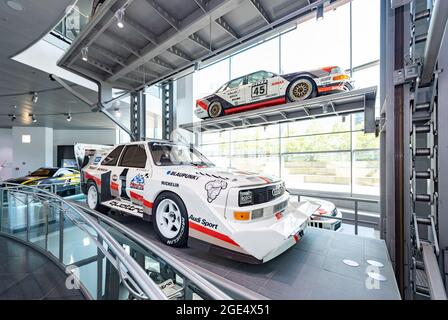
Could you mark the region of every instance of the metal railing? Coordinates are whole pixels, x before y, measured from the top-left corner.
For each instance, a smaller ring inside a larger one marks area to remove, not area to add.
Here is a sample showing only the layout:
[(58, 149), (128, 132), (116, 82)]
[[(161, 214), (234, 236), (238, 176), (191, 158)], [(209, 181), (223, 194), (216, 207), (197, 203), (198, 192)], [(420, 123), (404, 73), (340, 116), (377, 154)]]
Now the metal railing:
[(378, 230), (380, 225), (379, 220), (375, 222), (364, 220), (359, 220), (359, 203), (364, 203), (379, 204), (379, 200), (363, 198), (332, 195), (321, 193), (312, 192), (295, 190), (289, 190), (290, 194), (298, 197), (300, 202), (300, 197), (307, 197), (312, 198), (333, 200), (346, 201), (350, 201), (354, 203), (354, 219), (339, 217), (328, 216), (317, 214), (313, 214), (313, 216), (326, 219), (339, 220), (343, 222), (349, 223), (354, 225), (355, 231), (355, 235), (358, 235), (358, 229), (360, 223), (373, 226), (374, 228)]
[[(73, 274), (74, 270), (78, 273), (77, 277), (85, 296), (91, 299), (123, 299), (127, 298), (138, 299), (231, 299), (209, 282), (159, 248), (150, 243), (142, 243), (137, 235), (114, 220), (82, 206), (78, 203), (70, 202), (41, 188), (5, 183), (0, 184), (0, 202), (2, 206), (0, 213), (0, 235), (6, 235), (21, 241), (39, 250), (55, 262), (67, 272)], [(97, 264), (97, 271), (89, 270)]]

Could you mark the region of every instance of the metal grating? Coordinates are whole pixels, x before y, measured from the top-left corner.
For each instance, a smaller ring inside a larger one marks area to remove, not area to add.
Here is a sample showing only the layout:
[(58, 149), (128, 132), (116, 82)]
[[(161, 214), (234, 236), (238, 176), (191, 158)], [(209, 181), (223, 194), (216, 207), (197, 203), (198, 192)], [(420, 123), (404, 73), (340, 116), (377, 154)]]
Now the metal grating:
[[(145, 86), (170, 79), (182, 72), (192, 71), (203, 62), (209, 62), (229, 50), (246, 46), (267, 33), (277, 32), (294, 25), (301, 20), (314, 17), (317, 6), (325, 6), (325, 10), (331, 10), (349, 0), (331, 0), (301, 1), (279, 0), (275, 1), (263, 0), (108, 0), (95, 14), (86, 27), (59, 61), (58, 65), (73, 72), (97, 81), (105, 82), (117, 88), (132, 89), (138, 90)], [(117, 26), (117, 11), (124, 9), (124, 29)], [(83, 60), (81, 52), (84, 47), (88, 47), (88, 61)]]

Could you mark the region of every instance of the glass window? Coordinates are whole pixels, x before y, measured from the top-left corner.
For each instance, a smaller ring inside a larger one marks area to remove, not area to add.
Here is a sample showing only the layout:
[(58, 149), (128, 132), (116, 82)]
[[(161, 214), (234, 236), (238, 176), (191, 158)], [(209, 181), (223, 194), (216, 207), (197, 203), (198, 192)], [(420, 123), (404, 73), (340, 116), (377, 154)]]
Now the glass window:
[(116, 165), (121, 152), (124, 147), (125, 146), (121, 145), (117, 147), (111, 152), (109, 154), (102, 162), (101, 165), (110, 166), (114, 166)]
[(231, 159), (231, 167), (244, 171), (257, 173), (258, 174), (262, 174), (270, 176), (280, 176), (279, 169), (279, 155), (271, 156), (247, 155), (243, 156), (233, 156)]
[(283, 140), (283, 152), (288, 153), (298, 153), (317, 152), (339, 150), (350, 150), (350, 132), (346, 133), (341, 133), (321, 135), (306, 136), (285, 138)]
[(39, 168), (39, 169), (31, 173), (30, 176), (35, 177), (51, 177), (56, 173), (58, 169), (48, 168)]
[(226, 90), (236, 88), (243, 84), (244, 77), (242, 77), (237, 79), (236, 79), (229, 82), (226, 88)]
[(264, 70), (279, 73), (279, 37), (274, 38), (249, 49), (236, 54), (231, 57), (231, 79), (235, 78), (255, 72), (259, 70)]
[[(350, 7), (348, 3), (332, 11), (325, 12), (324, 19), (318, 21), (314, 18), (300, 24), (296, 29), (281, 36), (281, 74), (315, 69), (330, 65), (339, 66), (345, 70), (350, 69)], [(364, 27), (360, 27), (360, 32), (364, 30)], [(363, 3), (370, 1), (361, 1)], [(368, 39), (371, 37), (364, 37)]]
[(379, 188), (380, 170), (379, 159), (380, 157), (379, 150), (375, 150), (371, 151), (354, 151), (353, 178), (353, 193), (357, 194), (370, 195), (379, 195)]
[(248, 84), (253, 83), (269, 78), (273, 76), (273, 74), (265, 71), (258, 71), (260, 72), (253, 73), (249, 75), (248, 76)]
[(284, 155), (282, 163), (282, 176), (285, 183), (288, 188), (297, 189), (314, 190), (336, 192), (345, 192), (349, 193), (351, 191), (350, 174), (350, 152), (330, 152), (328, 153), (317, 153)]
[(120, 161), (120, 166), (125, 167), (141, 168), (145, 168), (146, 167), (146, 163), (147, 157), (144, 145), (140, 144), (136, 145), (130, 145), (126, 146)]
[(158, 166), (186, 165), (192, 165), (199, 166), (197, 165), (214, 166), (211, 162), (197, 150), (190, 146), (180, 144), (170, 143), (163, 143), (155, 142), (149, 144), (150, 149), (153, 159), (154, 163)]
[(215, 92), (230, 80), (230, 69), (229, 58), (206, 67), (198, 71), (193, 74), (193, 78), (194, 102), (198, 99), (203, 98)]

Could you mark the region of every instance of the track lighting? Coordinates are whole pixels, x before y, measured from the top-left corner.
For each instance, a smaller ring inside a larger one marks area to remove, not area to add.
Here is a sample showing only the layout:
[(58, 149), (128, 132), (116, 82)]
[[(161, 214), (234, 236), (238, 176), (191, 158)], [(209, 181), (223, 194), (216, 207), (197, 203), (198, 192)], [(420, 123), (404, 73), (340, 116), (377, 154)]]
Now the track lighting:
[(121, 7), (123, 8), (121, 8), (115, 12), (115, 16), (117, 19), (117, 26), (120, 28), (124, 28), (124, 14), (125, 8)]
[(324, 7), (322, 3), (321, 5), (317, 6), (316, 13), (316, 20), (321, 21), (319, 20), (323, 20), (324, 16)]
[(16, 120), (16, 116), (17, 115), (13, 114), (8, 115), (11, 117), (11, 122), (14, 122)]
[(66, 121), (67, 119), (67, 122), (70, 122), (72, 119), (71, 115), (69, 112), (67, 115)]
[(36, 116), (33, 114), (29, 114), (29, 115), (31, 118), (33, 123), (36, 123), (37, 121)]
[(38, 100), (38, 94), (37, 92), (33, 92), (32, 100), (34, 104), (36, 104)]
[(88, 47), (83, 47), (81, 50), (82, 60), (84, 61), (88, 61)]

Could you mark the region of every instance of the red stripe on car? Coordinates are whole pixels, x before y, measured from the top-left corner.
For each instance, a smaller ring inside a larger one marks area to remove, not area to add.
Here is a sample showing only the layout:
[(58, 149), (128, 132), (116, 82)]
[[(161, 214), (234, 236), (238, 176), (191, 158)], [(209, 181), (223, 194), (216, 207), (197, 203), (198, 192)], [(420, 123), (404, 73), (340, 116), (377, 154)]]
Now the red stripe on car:
[(143, 206), (148, 207), (146, 208), (151, 208), (152, 210), (153, 206), (153, 203), (144, 199), (143, 202)]
[(209, 229), (194, 222), (190, 221), (189, 222), (189, 226), (190, 228), (203, 233), (220, 240), (228, 243), (235, 246), (239, 246), (238, 244), (226, 235), (223, 234), (213, 230)]
[(132, 198), (140, 202), (142, 202), (143, 206), (150, 208), (153, 208), (153, 203), (149, 201), (145, 200), (143, 196), (132, 191), (130, 193), (131, 198)]
[(201, 100), (197, 100), (197, 105), (206, 111), (208, 111), (208, 107), (206, 103), (205, 103)]
[(87, 172), (85, 174), (85, 179), (88, 180), (90, 179), (94, 181), (97, 185), (97, 186), (101, 185), (101, 179), (97, 177), (96, 177), (91, 174)]
[(324, 92), (328, 92), (330, 91), (342, 89), (343, 85), (337, 85), (339, 86), (334, 86), (322, 87), (318, 88), (318, 91), (319, 93)]
[(281, 97), (283, 98), (278, 98), (262, 102), (247, 105), (239, 107), (231, 108), (224, 111), (225, 114), (229, 114), (246, 111), (263, 107), (271, 106), (284, 103), (286, 102), (286, 97)]
[(119, 185), (116, 183), (112, 182), (110, 186), (112, 190), (118, 191), (119, 189)]
[(258, 177), (261, 179), (267, 184), (271, 183), (272, 181), (264, 177), (260, 176)]

